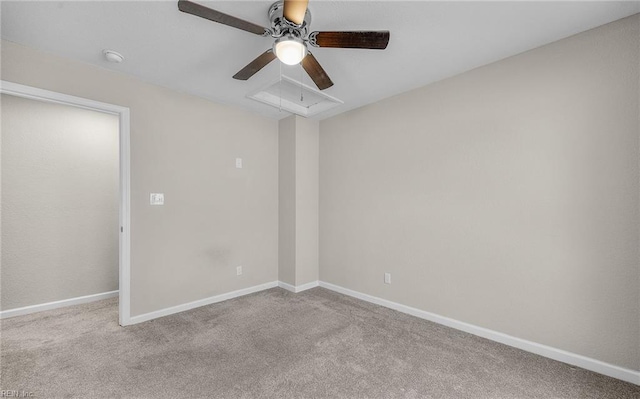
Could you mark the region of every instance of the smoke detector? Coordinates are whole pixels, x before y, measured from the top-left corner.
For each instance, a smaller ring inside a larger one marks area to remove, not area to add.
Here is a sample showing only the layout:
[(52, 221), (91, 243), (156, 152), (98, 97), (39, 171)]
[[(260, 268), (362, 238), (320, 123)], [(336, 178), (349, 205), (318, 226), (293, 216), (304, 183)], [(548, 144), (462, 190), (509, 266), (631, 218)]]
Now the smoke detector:
[(124, 59), (124, 57), (119, 53), (115, 51), (105, 49), (104, 51), (103, 49), (103, 54), (107, 61), (114, 63), (121, 63)]

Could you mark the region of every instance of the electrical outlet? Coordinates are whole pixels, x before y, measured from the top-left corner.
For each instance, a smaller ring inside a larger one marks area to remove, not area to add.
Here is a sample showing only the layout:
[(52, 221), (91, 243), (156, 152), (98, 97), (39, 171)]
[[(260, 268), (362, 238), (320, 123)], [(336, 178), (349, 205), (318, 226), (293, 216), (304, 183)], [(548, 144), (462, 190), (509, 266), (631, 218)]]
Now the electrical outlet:
[(387, 284), (391, 284), (391, 273), (384, 273), (384, 283)]
[(243, 275), (241, 274), (243, 273), (242, 266), (237, 266), (236, 268), (237, 276)]

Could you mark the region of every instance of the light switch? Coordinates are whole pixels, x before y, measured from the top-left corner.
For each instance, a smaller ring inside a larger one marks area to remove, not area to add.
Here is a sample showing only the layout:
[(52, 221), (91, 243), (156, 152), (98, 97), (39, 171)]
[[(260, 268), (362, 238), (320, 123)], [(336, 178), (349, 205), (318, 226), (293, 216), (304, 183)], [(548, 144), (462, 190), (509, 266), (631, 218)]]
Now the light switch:
[(241, 168), (243, 167), (242, 162), (242, 158), (236, 158), (235, 161), (235, 167), (237, 168)]
[(164, 205), (164, 194), (162, 193), (151, 193), (150, 196), (150, 205)]

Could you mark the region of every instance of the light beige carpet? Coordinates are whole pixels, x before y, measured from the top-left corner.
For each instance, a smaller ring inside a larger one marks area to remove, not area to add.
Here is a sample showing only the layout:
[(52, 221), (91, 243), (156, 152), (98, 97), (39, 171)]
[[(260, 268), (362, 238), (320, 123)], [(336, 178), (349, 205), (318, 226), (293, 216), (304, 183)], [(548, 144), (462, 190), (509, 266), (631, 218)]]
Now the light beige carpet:
[(124, 328), (117, 325), (117, 300), (108, 300), (4, 320), (1, 324), (1, 372), (0, 389), (33, 392), (35, 398), (79, 397), (86, 398), (483, 398), (640, 398), (640, 387), (554, 361), (320, 288), (296, 294), (275, 288), (270, 290)]

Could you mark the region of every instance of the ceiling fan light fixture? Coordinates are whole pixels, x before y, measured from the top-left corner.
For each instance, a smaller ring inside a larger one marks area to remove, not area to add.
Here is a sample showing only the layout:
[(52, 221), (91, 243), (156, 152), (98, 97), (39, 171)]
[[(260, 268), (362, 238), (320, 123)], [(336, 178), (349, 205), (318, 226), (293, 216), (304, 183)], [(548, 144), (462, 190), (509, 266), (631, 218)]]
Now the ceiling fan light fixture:
[(178, 0), (178, 9), (182, 12), (264, 37), (271, 37), (276, 39), (271, 48), (258, 56), (232, 77), (238, 80), (247, 80), (277, 58), (283, 63), (290, 65), (301, 64), (302, 69), (306, 72), (320, 90), (332, 87), (333, 83), (314, 55), (307, 51), (307, 44), (316, 47), (366, 49), (385, 49), (389, 41), (389, 31), (316, 31), (310, 32), (311, 13), (308, 8), (308, 0), (278, 0), (269, 7), (268, 15), (270, 26), (264, 27), (218, 11), (188, 0)]
[(299, 38), (292, 36), (284, 36), (275, 41), (273, 48), (273, 50), (279, 60), (285, 64), (290, 65), (298, 65), (307, 54), (307, 49), (304, 41)]

